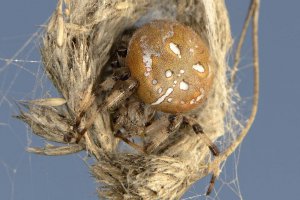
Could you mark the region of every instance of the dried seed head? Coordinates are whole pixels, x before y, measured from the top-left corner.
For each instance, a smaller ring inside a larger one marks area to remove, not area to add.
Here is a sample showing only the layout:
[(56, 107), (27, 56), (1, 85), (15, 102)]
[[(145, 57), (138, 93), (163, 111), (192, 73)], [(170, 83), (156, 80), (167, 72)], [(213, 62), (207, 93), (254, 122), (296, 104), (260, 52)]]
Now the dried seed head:
[(126, 58), (126, 63), (133, 77), (139, 81), (138, 95), (144, 102), (152, 105), (158, 110), (170, 113), (175, 113), (186, 112), (198, 107), (204, 102), (211, 87), (213, 76), (213, 71), (209, 62), (209, 51), (202, 39), (190, 28), (176, 22), (157, 20), (143, 26), (135, 32), (129, 44), (128, 50), (128, 54)]

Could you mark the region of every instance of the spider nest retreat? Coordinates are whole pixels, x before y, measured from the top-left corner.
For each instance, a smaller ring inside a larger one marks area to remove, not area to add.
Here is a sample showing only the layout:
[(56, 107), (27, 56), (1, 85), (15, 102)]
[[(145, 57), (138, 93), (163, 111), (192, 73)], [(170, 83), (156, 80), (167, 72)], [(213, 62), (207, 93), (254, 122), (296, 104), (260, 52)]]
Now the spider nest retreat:
[[(112, 75), (106, 77), (97, 90), (102, 94), (107, 93), (104, 98), (103, 102), (97, 106), (96, 113), (106, 111), (112, 111), (110, 115), (113, 134), (134, 148), (142, 153), (150, 154), (172, 134), (178, 132), (187, 125), (190, 125), (196, 135), (201, 134), (204, 142), (206, 143), (214, 156), (219, 156), (219, 151), (217, 147), (204, 132), (202, 127), (197, 121), (197, 113), (209, 95), (211, 86), (213, 81), (213, 68), (210, 62), (208, 49), (199, 36), (192, 29), (175, 22), (163, 20), (156, 20), (139, 28), (133, 35), (129, 43), (128, 48), (119, 50), (118, 61), (107, 69), (112, 71)], [(78, 133), (76, 143), (79, 143), (81, 138), (91, 127), (95, 119), (95, 115), (87, 119), (82, 129), (81, 124), (82, 118), (86, 115), (84, 110), (79, 115), (74, 126), (74, 132)], [(142, 136), (143, 143), (140, 147), (129, 139), (134, 136)], [(216, 175), (213, 175), (207, 194), (211, 192)], [(70, 142), (69, 138), (66, 142)]]
[(34, 133), (44, 138), (48, 141), (63, 144), (56, 146), (51, 144), (41, 148), (27, 148), (31, 152), (47, 155), (61, 155), (74, 153), (84, 150), (94, 157), (95, 163), (90, 167), (93, 175), (101, 184), (98, 196), (110, 199), (179, 199), (193, 183), (205, 176), (212, 173), (212, 178), (206, 189), (206, 195), (212, 191), (214, 183), (220, 172), (220, 164), (226, 159), (215, 143), (216, 139), (231, 131), (234, 137), (237, 131), (233, 127), (236, 121), (232, 106), (232, 97), (236, 95), (226, 78), (227, 67), (226, 56), (231, 44), (230, 28), (224, 1), (172, 1), (116, 1), (84, 0), (78, 1), (60, 0), (57, 7), (48, 24), (43, 38), (41, 50), (45, 71), (63, 98), (52, 98), (30, 101), (26, 106), (27, 112), (22, 111), (18, 117), (28, 124)]

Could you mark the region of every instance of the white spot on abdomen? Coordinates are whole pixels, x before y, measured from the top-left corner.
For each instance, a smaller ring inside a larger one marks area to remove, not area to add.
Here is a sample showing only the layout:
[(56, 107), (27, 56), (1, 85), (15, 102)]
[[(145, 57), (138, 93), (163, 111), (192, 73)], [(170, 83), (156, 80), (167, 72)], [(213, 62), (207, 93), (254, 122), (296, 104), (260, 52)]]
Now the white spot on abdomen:
[(164, 37), (163, 35), (163, 43), (165, 43), (165, 42), (168, 38), (173, 37), (174, 33), (173, 31), (173, 27), (172, 26), (172, 30), (168, 32)]
[(177, 80), (174, 80), (173, 83), (174, 83), (173, 86), (174, 88), (177, 84)]
[(202, 73), (205, 71), (204, 67), (203, 66), (199, 64), (196, 64), (192, 66), (193, 68), (194, 69), (199, 72)]
[(172, 102), (172, 98), (168, 98), (167, 100), (170, 104)]
[(203, 88), (201, 88), (200, 91), (201, 91), (201, 95), (199, 95), (196, 99), (196, 101), (200, 101), (203, 97), (204, 99), (205, 93), (205, 92)]
[(194, 104), (195, 103), (195, 99), (192, 99), (190, 102), (190, 104)]
[(165, 75), (167, 78), (171, 77), (173, 73), (172, 72), (171, 70), (167, 70), (165, 73)]
[(163, 89), (160, 87), (158, 90), (159, 95), (161, 92), (162, 94)]
[(168, 88), (164, 95), (163, 95), (157, 99), (158, 100), (151, 104), (152, 105), (157, 105), (163, 102), (167, 96), (168, 97), (173, 91), (173, 88)]
[(155, 85), (159, 82), (155, 79), (153, 79), (152, 82), (153, 85)]
[(180, 50), (176, 44), (172, 43), (169, 44), (170, 48), (174, 54), (175, 54), (180, 58), (181, 58), (181, 54)]
[(144, 76), (146, 76), (146, 77), (150, 75), (150, 72), (146, 71), (145, 73), (144, 71)]
[(152, 67), (152, 63), (151, 54), (144, 54), (143, 57), (143, 63), (144, 63), (146, 68), (151, 68)]
[(181, 90), (188, 90), (189, 88), (189, 84), (183, 81), (181, 81), (179, 86)]
[(149, 76), (151, 71), (152, 71), (152, 65), (153, 63), (152, 56), (160, 57), (160, 53), (156, 51), (148, 45), (147, 37), (146, 36), (142, 36), (144, 37), (141, 37), (140, 41), (143, 54), (143, 62), (146, 69), (145, 68), (146, 72), (143, 74), (147, 77)]

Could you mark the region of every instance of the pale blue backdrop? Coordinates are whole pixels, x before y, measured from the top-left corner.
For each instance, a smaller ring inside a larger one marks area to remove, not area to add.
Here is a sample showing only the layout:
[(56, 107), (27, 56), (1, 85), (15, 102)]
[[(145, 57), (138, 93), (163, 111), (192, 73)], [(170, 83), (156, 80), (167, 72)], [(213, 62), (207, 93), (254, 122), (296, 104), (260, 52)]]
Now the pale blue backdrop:
[[(10, 117), (17, 113), (16, 100), (36, 97), (53, 92), (53, 88), (39, 86), (47, 83), (39, 67), (38, 40), (35, 33), (47, 19), (55, 7), (56, 1), (25, 0), (14, 0), (6, 1), (2, 0), (0, 8), (0, 164), (0, 200), (64, 200), (68, 199), (77, 200), (97, 200), (94, 181), (87, 173), (87, 168), (81, 158), (86, 154), (60, 157), (46, 157), (29, 154), (23, 150), (30, 144), (38, 145), (42, 142), (39, 138), (32, 136), (22, 123)], [(249, 200), (268, 199), (266, 200), (300, 199), (300, 155), (300, 130), (300, 83), (299, 79), (300, 73), (299, 59), (300, 55), (300, 24), (299, 1), (295, 0), (285, 1), (274, 0), (270, 1), (262, 1), (261, 9), (260, 28), (261, 91), (259, 109), (255, 123), (241, 148), (238, 162), (238, 180), (243, 199)], [(242, 69), (239, 75), (241, 95), (249, 102), (251, 93), (251, 49), (248, 40), (246, 46), (243, 50)], [(227, 0), (234, 38), (238, 38), (246, 11), (248, 1), (232, 0)], [(226, 185), (219, 195), (219, 199), (232, 200), (239, 198)], [(207, 184), (207, 180), (194, 187), (186, 197), (204, 193), (203, 185)], [(6, 65), (5, 59), (10, 58), (19, 51), (12, 64)], [(22, 47), (31, 37), (35, 37), (23, 50)], [(205, 199), (202, 195), (190, 199)], [(218, 182), (217, 188), (225, 184)]]

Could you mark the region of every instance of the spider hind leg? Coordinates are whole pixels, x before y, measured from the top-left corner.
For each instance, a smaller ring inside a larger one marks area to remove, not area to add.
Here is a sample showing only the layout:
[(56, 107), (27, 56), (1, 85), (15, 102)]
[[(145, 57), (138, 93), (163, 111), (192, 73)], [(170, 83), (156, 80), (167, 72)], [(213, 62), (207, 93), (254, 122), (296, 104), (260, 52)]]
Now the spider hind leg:
[(200, 134), (204, 136), (205, 138), (205, 142), (207, 143), (208, 147), (214, 156), (219, 156), (220, 152), (218, 148), (208, 137), (204, 132), (202, 127), (197, 123), (195, 124), (193, 124), (192, 127), (194, 131), (196, 134)]
[[(219, 149), (210, 139), (205, 133), (201, 125), (193, 120), (186, 117), (184, 117), (183, 121), (191, 126), (196, 135), (200, 135), (203, 137), (204, 141), (207, 145), (213, 155), (216, 157), (220, 155), (220, 151)], [(216, 173), (213, 173), (211, 177), (210, 182), (206, 193), (207, 197), (212, 191), (214, 187), (215, 182), (217, 178), (218, 177)]]

